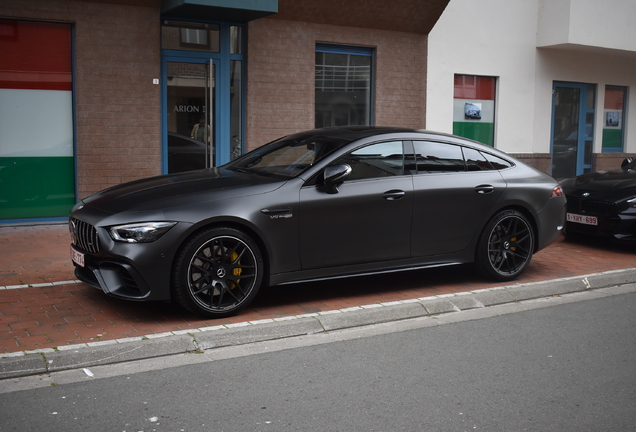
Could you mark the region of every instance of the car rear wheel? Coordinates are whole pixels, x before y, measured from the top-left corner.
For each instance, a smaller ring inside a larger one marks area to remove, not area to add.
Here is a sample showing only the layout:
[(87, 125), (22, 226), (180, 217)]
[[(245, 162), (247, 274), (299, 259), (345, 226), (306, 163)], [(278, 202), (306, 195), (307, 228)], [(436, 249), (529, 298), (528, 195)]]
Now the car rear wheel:
[(263, 257), (257, 245), (247, 234), (232, 228), (214, 228), (199, 233), (189, 240), (181, 249), (175, 262), (173, 288), (174, 297), (181, 306), (193, 313), (208, 317), (223, 317), (233, 315), (251, 302), (259, 290), (263, 276)]
[(488, 223), (481, 234), (477, 245), (476, 258), (476, 264), (480, 272), (487, 277), (499, 281), (506, 281), (514, 279), (522, 273), (530, 262), (534, 248), (534, 234), (530, 223), (523, 214), (515, 210), (505, 210), (494, 216)]

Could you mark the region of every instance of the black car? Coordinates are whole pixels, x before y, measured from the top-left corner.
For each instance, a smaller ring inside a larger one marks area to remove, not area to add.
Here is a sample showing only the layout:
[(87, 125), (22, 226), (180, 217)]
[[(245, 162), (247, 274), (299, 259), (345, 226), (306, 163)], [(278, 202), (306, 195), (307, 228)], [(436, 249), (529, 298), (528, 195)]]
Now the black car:
[(636, 242), (636, 159), (628, 158), (623, 161), (620, 169), (596, 172), (582, 175), (561, 181), (567, 200), (567, 214), (566, 231), (567, 235), (579, 235), (603, 237), (624, 242)]
[(504, 281), (516, 278), (527, 266), (533, 254), (559, 237), (565, 219), (565, 199), (554, 179), (490, 147), (457, 137), (403, 128), (349, 127), (313, 130), (280, 138), (221, 167), (155, 177), (112, 187), (82, 200), (72, 210), (70, 225), (72, 244), (71, 252), (77, 278), (114, 296), (135, 300), (175, 300), (191, 312), (214, 317), (230, 315), (249, 304), (261, 286), (475, 262), (480, 271), (494, 280)]

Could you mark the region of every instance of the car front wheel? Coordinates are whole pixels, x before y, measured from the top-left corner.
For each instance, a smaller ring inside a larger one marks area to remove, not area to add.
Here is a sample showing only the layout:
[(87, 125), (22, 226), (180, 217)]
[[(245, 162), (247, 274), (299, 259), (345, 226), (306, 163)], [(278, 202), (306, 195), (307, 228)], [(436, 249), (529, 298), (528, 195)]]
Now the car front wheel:
[(534, 234), (530, 223), (523, 214), (515, 210), (505, 210), (494, 216), (488, 223), (481, 234), (477, 245), (476, 258), (476, 264), (480, 272), (487, 277), (499, 281), (506, 281), (514, 279), (522, 273), (530, 262), (534, 248)]
[(257, 245), (247, 234), (232, 228), (214, 228), (199, 233), (189, 240), (181, 249), (175, 262), (173, 288), (173, 294), (178, 303), (189, 311), (202, 316), (217, 318), (232, 315), (249, 304), (257, 294), (263, 279), (263, 257)]

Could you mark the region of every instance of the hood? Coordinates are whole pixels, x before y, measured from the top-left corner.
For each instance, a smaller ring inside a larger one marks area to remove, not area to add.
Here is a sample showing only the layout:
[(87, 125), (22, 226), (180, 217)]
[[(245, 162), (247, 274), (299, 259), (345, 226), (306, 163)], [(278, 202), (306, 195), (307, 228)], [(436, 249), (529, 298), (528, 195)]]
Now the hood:
[(616, 190), (628, 188), (632, 188), (636, 186), (636, 170), (624, 170), (621, 169), (617, 170), (601, 171), (579, 176), (575, 178), (575, 183), (576, 187), (584, 187), (593, 190)]
[(225, 169), (214, 168), (160, 176), (143, 179), (115, 186), (101, 191), (82, 200), (83, 204), (111, 214), (127, 211), (137, 212), (167, 209), (193, 203), (194, 201), (205, 202), (269, 192), (278, 188), (286, 181), (276, 178), (230, 171)]
[(636, 196), (636, 170), (617, 170), (601, 171), (582, 175), (575, 178), (568, 179), (561, 182), (566, 194), (580, 194), (584, 192), (588, 192), (593, 193), (599, 199), (608, 199), (612, 200), (616, 199), (625, 198), (632, 195)]

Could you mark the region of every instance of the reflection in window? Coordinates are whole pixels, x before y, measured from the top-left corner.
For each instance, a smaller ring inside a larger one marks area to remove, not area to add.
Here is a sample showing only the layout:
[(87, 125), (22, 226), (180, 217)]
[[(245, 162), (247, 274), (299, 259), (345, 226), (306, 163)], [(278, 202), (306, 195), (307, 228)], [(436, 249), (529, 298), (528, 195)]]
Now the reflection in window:
[(490, 163), (494, 169), (499, 170), (512, 167), (514, 165), (508, 161), (496, 156), (492, 155), (488, 153), (482, 153), (482, 154)]
[(465, 171), (465, 167), (461, 147), (456, 145), (432, 142), (418, 141), (413, 142), (416, 155), (417, 167), (418, 173), (437, 172), (454, 172)]
[(225, 167), (230, 170), (244, 171), (288, 178), (298, 175), (336, 150), (350, 141), (343, 139), (310, 135), (302, 135), (298, 134), (284, 137), (260, 147), (243, 157), (231, 162)]
[(199, 45), (199, 48), (206, 49), (209, 45), (206, 31), (201, 29), (181, 28), (181, 44), (186, 44)]
[(230, 160), (235, 159), (241, 155), (243, 151), (242, 142), (243, 142), (242, 129), (242, 99), (242, 61), (230, 60), (230, 131), (231, 135), (230, 152)]
[(243, 37), (242, 36), (242, 27), (238, 26), (230, 26), (230, 54), (242, 54)]
[(220, 33), (219, 26), (214, 24), (190, 22), (184, 22), (164, 20), (162, 27), (162, 49), (213, 52), (220, 52)]
[(603, 135), (602, 146), (603, 152), (619, 152), (623, 151), (625, 110), (627, 91), (625, 87), (609, 86), (605, 86), (605, 94), (603, 126)]
[(478, 151), (470, 148), (464, 147), (463, 152), (467, 171), (476, 171), (493, 170), (492, 166), (484, 156)]
[(360, 125), (371, 125), (372, 53), (372, 49), (351, 48), (318, 44), (316, 48), (315, 83), (315, 124), (316, 128), (335, 126)]
[(399, 141), (374, 144), (364, 147), (349, 154), (338, 161), (340, 163), (345, 163), (351, 166), (352, 171), (347, 180), (357, 180), (393, 176), (404, 175), (404, 162), (402, 142)]

